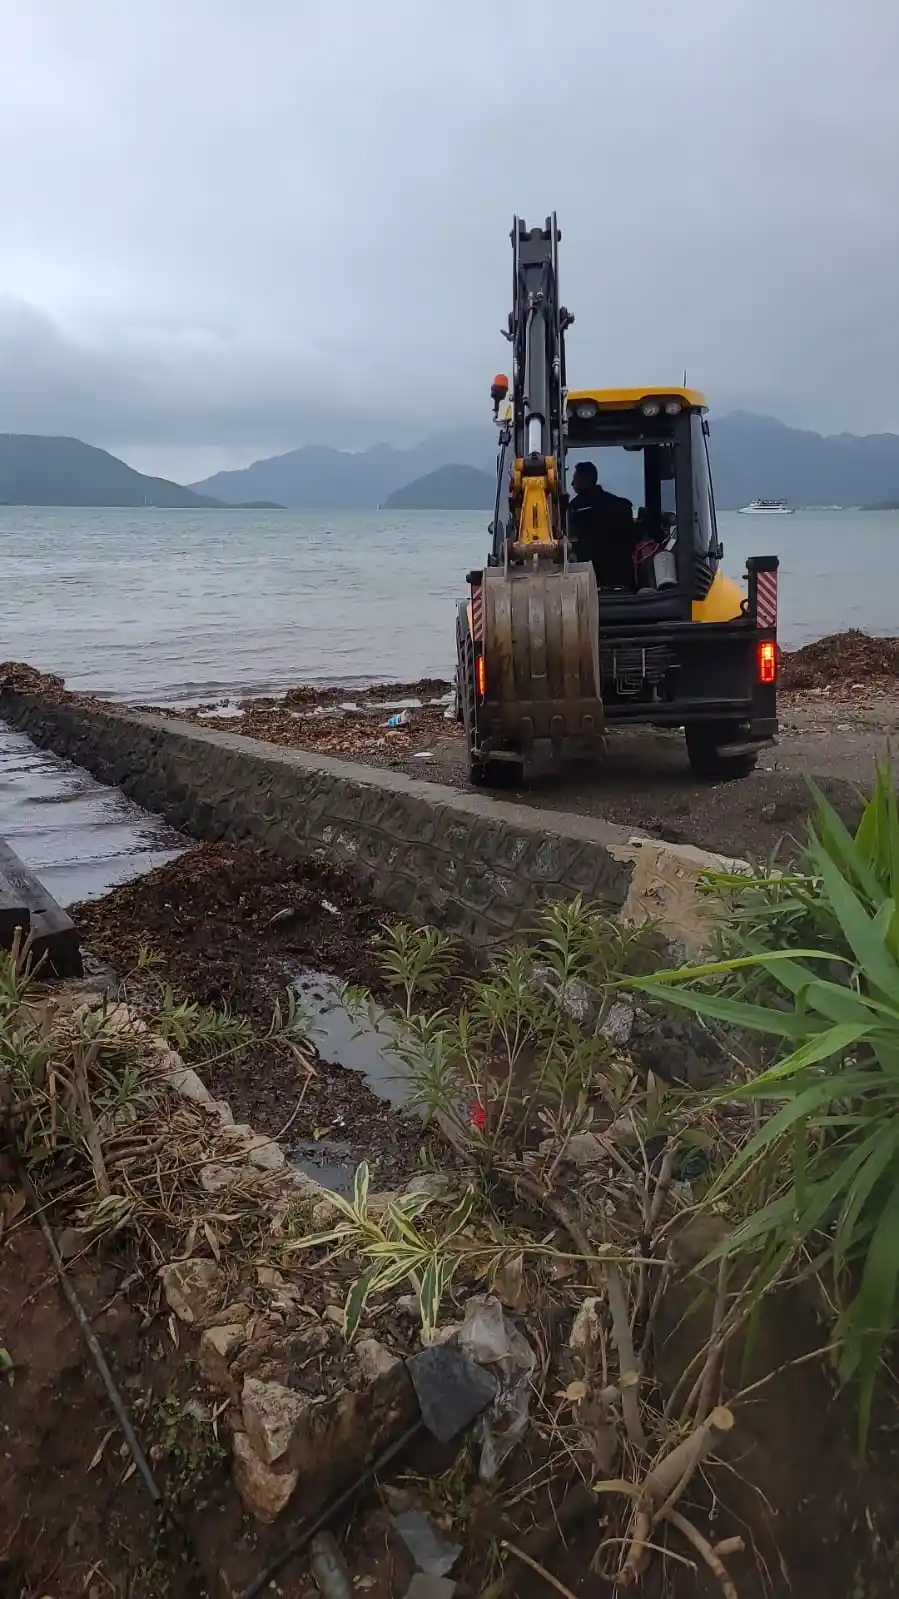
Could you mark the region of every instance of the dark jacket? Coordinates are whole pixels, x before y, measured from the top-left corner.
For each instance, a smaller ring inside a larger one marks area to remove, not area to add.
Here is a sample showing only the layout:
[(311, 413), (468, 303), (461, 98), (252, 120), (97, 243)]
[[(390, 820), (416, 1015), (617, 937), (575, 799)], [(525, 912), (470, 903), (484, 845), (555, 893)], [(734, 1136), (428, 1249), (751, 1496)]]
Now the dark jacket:
[(633, 519), (633, 507), (629, 500), (610, 493), (598, 486), (592, 490), (574, 497), (568, 506), (568, 530), (576, 559), (592, 562), (600, 587), (617, 586), (634, 587), (633, 551), (639, 534)]

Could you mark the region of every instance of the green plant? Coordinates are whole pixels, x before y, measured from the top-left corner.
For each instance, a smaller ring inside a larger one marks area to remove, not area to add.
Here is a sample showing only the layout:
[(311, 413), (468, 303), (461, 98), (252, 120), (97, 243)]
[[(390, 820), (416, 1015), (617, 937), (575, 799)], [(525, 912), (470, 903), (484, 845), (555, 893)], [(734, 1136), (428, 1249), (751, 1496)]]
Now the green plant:
[[(711, 1194), (742, 1216), (718, 1253), (754, 1256), (759, 1287), (776, 1280), (792, 1262), (817, 1272), (836, 1307), (835, 1336), (841, 1377), (858, 1383), (860, 1444), (866, 1441), (875, 1387), (888, 1341), (899, 1326), (899, 813), (891, 764), (878, 768), (874, 789), (853, 837), (822, 793), (813, 787), (814, 810), (799, 872), (780, 880), (753, 879), (737, 894), (737, 918), (729, 957), (664, 974), (640, 985), (648, 992), (727, 1026), (751, 1030), (772, 1042), (768, 1068), (726, 1091), (726, 1097), (753, 1103), (762, 1120), (721, 1174)], [(748, 1175), (752, 1175), (751, 1204), (744, 1203)]]
[[(553, 902), (538, 915), (534, 940), (512, 942), (497, 953), (488, 972), (461, 982), (457, 1008), (426, 1009), (421, 1002), (444, 992), (453, 967), (453, 949), (446, 937), (431, 930), (388, 929), (382, 945), (382, 960), (390, 983), (402, 992), (402, 1003), (390, 1016), (390, 1047), (403, 1064), (411, 1105), (429, 1117), (440, 1116), (458, 1144), (474, 1148), (488, 1161), (519, 1153), (526, 1130), (540, 1123), (562, 1142), (589, 1125), (597, 1100), (614, 1117), (628, 1092), (633, 1073), (603, 1029), (610, 998), (608, 983), (622, 972), (648, 971), (657, 958), (658, 934), (649, 923), (638, 929), (620, 927), (579, 898), (571, 902)], [(347, 1001), (369, 1011), (369, 1022), (379, 1020), (368, 996), (354, 994)]]
[(402, 922), (384, 923), (379, 941), (382, 969), (388, 982), (403, 992), (405, 1014), (410, 1017), (414, 1003), (423, 995), (432, 995), (447, 981), (457, 965), (457, 952), (453, 940), (437, 929), (429, 926), (413, 928)]
[(201, 1483), (227, 1458), (227, 1451), (218, 1438), (211, 1423), (194, 1413), (183, 1404), (176, 1392), (171, 1391), (156, 1402), (151, 1420), (150, 1429), (156, 1448), (166, 1464), (169, 1489), (174, 1499), (187, 1500)]
[[(435, 1198), (431, 1193), (412, 1191), (393, 1197), (379, 1217), (369, 1207), (370, 1171), (365, 1161), (356, 1170), (352, 1200), (333, 1193), (328, 1198), (343, 1219), (319, 1233), (290, 1237), (285, 1246), (286, 1253), (331, 1245), (336, 1256), (356, 1259), (364, 1263), (362, 1272), (351, 1284), (344, 1308), (344, 1331), (348, 1341), (356, 1332), (369, 1299), (408, 1281), (418, 1298), (423, 1329), (427, 1338), (437, 1328), (444, 1294), (458, 1273), (466, 1267), (479, 1277), (492, 1278), (507, 1264), (526, 1254), (562, 1259), (561, 1250), (523, 1240), (492, 1226), (476, 1188), (470, 1185), (436, 1227), (426, 1232), (417, 1222)], [(617, 1249), (599, 1249), (596, 1258), (617, 1257)]]
[(254, 1038), (254, 1030), (250, 1020), (233, 1014), (227, 1006), (215, 1009), (193, 1002), (177, 1001), (170, 985), (161, 984), (159, 1009), (154, 1019), (154, 1026), (163, 1038), (182, 1053), (192, 1049), (209, 1058), (225, 1053), (241, 1053), (249, 1048)]
[(336, 1246), (337, 1255), (351, 1254), (369, 1262), (351, 1286), (345, 1303), (344, 1332), (348, 1341), (355, 1333), (370, 1295), (384, 1292), (407, 1280), (419, 1297), (423, 1327), (427, 1333), (437, 1326), (442, 1297), (462, 1258), (451, 1253), (451, 1243), (468, 1223), (474, 1207), (474, 1192), (467, 1191), (442, 1230), (439, 1241), (425, 1236), (414, 1224), (433, 1200), (429, 1193), (405, 1193), (390, 1201), (381, 1220), (374, 1219), (369, 1210), (370, 1170), (365, 1161), (356, 1169), (352, 1201), (332, 1193), (329, 1200), (344, 1219), (320, 1233), (294, 1238), (288, 1247), (304, 1250), (328, 1244)]

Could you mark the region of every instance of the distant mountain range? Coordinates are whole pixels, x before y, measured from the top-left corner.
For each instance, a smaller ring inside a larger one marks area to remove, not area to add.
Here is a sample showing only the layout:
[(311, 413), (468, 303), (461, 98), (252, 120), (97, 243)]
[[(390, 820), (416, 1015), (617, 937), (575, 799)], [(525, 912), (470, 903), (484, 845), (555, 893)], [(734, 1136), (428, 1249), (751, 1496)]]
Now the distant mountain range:
[[(373, 509), (379, 505), (410, 509), (487, 510), (494, 506), (496, 433), (488, 426), (433, 435), (409, 450), (380, 445), (356, 453), (325, 446), (309, 446), (186, 486), (137, 472), (107, 452), (72, 438), (0, 433), (0, 504), (26, 505), (217, 508)], [(712, 423), (710, 443), (716, 498), (721, 509), (734, 509), (756, 498), (784, 498), (794, 505), (893, 505), (899, 502), (899, 435), (825, 436), (791, 428), (776, 420), (738, 411)], [(637, 458), (618, 450), (598, 453), (601, 479), (610, 489), (640, 499)]]
[(408, 484), (453, 462), (493, 471), (496, 452), (495, 431), (487, 424), (479, 429), (457, 430), (428, 438), (410, 449), (396, 449), (383, 443), (356, 453), (322, 445), (311, 445), (255, 463), (243, 470), (218, 473), (203, 482), (190, 485), (195, 492), (212, 495), (228, 503), (249, 498), (272, 498), (288, 506), (305, 509), (371, 509), (386, 502), (391, 495)]
[(416, 479), (391, 494), (384, 503), (385, 508), (416, 510), (428, 509), (451, 510), (491, 510), (495, 507), (496, 489), (496, 476), (471, 466), (454, 463), (439, 468)]
[[(421, 480), (442, 473), (433, 483), (433, 509), (482, 509), (471, 502), (471, 494), (481, 495), (475, 479), (445, 476), (448, 462), (494, 476), (496, 437), (489, 426), (431, 436), (412, 449), (397, 450), (383, 444), (354, 454), (325, 446), (309, 446), (256, 463), (241, 471), (221, 473), (191, 486), (194, 491), (229, 503), (264, 498), (302, 509), (373, 509), (409, 488), (421, 509)], [(825, 436), (792, 428), (772, 418), (737, 411), (712, 422), (710, 446), (717, 503), (721, 509), (734, 509), (756, 498), (785, 498), (793, 505), (858, 505), (899, 499), (899, 436), (893, 434)], [(602, 481), (613, 491), (634, 494), (634, 459), (618, 451), (600, 459)], [(492, 504), (492, 493), (483, 502), (483, 509)]]
[(128, 507), (147, 506), (166, 508), (220, 508), (224, 502), (164, 479), (142, 475), (111, 454), (73, 438), (36, 435), (0, 434), (0, 504), (34, 506)]

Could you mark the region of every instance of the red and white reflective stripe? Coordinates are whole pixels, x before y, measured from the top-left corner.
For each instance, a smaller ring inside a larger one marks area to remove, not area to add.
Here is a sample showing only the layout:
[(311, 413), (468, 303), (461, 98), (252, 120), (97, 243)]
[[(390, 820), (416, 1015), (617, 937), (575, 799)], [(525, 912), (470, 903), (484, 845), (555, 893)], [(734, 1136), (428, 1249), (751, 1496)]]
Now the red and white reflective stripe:
[(767, 628), (776, 626), (777, 618), (778, 570), (756, 572), (756, 617), (758, 626)]
[(472, 587), (471, 594), (472, 618), (472, 635), (475, 640), (480, 641), (483, 633), (483, 602), (482, 587), (478, 585)]

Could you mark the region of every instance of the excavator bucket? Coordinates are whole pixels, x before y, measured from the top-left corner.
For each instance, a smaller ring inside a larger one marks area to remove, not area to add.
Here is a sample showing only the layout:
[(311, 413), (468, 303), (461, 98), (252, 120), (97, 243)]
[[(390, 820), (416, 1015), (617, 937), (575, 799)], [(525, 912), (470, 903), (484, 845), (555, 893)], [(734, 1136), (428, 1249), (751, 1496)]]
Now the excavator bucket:
[(570, 740), (594, 751), (603, 745), (603, 711), (600, 683), (598, 592), (592, 564), (543, 565), (485, 569), (483, 590), (484, 618), (485, 692), (479, 721), (490, 742), (518, 748), (527, 756), (539, 742), (547, 741), (556, 752)]

